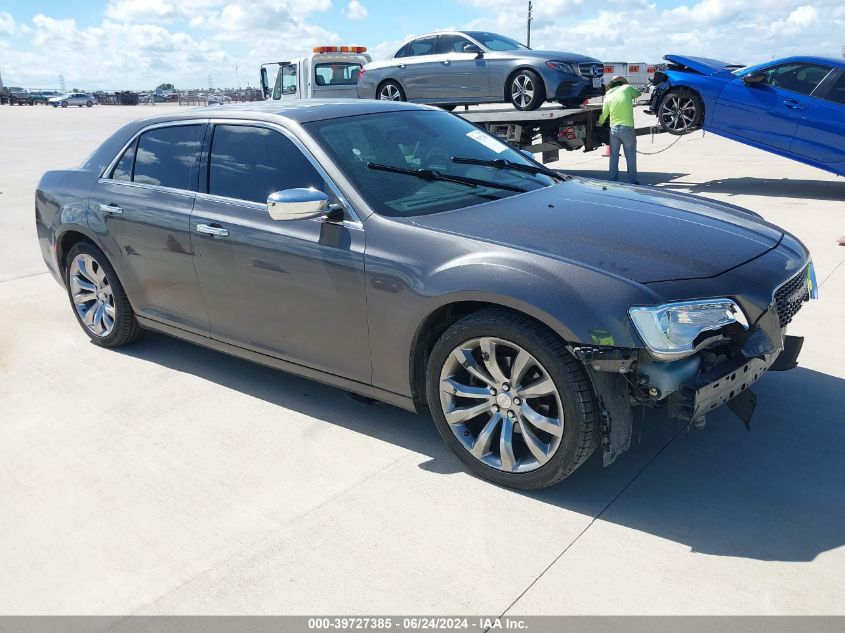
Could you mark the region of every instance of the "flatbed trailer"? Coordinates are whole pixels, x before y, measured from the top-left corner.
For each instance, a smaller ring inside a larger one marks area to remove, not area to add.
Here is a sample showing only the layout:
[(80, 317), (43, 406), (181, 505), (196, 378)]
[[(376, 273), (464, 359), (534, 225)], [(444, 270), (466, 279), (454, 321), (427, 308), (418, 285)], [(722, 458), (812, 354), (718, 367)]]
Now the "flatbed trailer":
[[(599, 148), (609, 143), (609, 126), (597, 124), (602, 109), (602, 105), (589, 105), (573, 109), (559, 108), (543, 108), (533, 111), (520, 111), (512, 108), (464, 110), (456, 110), (454, 114), (487, 130), (520, 150), (542, 155), (542, 163), (558, 161), (560, 148), (569, 151), (581, 149), (586, 152)], [(635, 128), (638, 136), (663, 132), (658, 125)]]

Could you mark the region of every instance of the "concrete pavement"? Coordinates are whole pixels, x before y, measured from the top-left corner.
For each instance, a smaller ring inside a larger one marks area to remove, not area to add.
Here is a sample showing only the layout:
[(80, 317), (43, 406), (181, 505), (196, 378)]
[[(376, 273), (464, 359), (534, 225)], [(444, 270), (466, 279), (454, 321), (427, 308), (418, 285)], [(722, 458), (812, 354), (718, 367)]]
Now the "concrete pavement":
[[(597, 455), (558, 487), (530, 494), (501, 489), (467, 475), (441, 442), (429, 419), (383, 405), (363, 406), (337, 390), (154, 334), (121, 351), (107, 351), (91, 345), (74, 320), (66, 297), (44, 268), (34, 235), (33, 190), (42, 170), (76, 164), (121, 123), (154, 111), (147, 107), (68, 109), (2, 107), (0, 113), (3, 146), (19, 150), (0, 155), (0, 497), (0, 614), (254, 613), (461, 614), (700, 613), (763, 614), (844, 613), (845, 584), (845, 327), (845, 249), (835, 244), (844, 231), (845, 180), (711, 135), (685, 137), (663, 154), (639, 157), (643, 182), (745, 205), (800, 236), (813, 252), (823, 298), (804, 307), (790, 331), (807, 336), (799, 370), (764, 377), (754, 389), (760, 400), (750, 434), (727, 409), (709, 417), (705, 430), (689, 432), (657, 413), (636, 421), (633, 448), (606, 470)], [(576, 174), (601, 175), (608, 161), (595, 152), (565, 154), (560, 165)], [(652, 151), (672, 141), (664, 136), (639, 142), (641, 151)]]

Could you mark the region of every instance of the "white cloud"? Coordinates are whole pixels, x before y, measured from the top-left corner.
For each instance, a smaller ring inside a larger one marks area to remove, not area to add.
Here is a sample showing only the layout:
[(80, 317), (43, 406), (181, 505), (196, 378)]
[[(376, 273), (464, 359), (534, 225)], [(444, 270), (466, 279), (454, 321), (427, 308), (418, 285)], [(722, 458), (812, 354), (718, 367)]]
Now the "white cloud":
[(171, 21), (182, 15), (176, 5), (165, 0), (118, 0), (109, 3), (106, 9), (106, 16), (116, 21), (137, 22), (148, 22)]
[(7, 12), (0, 12), (0, 35), (11, 35), (15, 34), (16, 30), (16, 25), (15, 21), (11, 15)]
[[(575, 0), (548, 0), (535, 3), (535, 18), (532, 28), (532, 47), (551, 50), (577, 51), (608, 61), (659, 61), (665, 54), (674, 53), (718, 58), (741, 63), (754, 63), (788, 55), (811, 54), (839, 57), (843, 43), (841, 34), (845, 23), (845, 9), (841, 0), (802, 0), (703, 0), (686, 3), (671, 9), (664, 9), (643, 0), (616, 0), (604, 3), (598, 12), (596, 5)], [(473, 20), (464, 27), (497, 31), (524, 42), (526, 38), (525, 7), (506, 0), (463, 0), (468, 4), (480, 7), (488, 5), (496, 9), (487, 16)]]
[(368, 15), (367, 9), (357, 0), (349, 0), (345, 14), (348, 19), (354, 21), (360, 21), (366, 19)]
[(802, 5), (794, 10), (788, 17), (786, 21), (791, 25), (802, 28), (812, 25), (818, 18), (818, 12), (815, 7), (808, 5)]
[[(403, 31), (455, 27), (489, 29), (525, 41), (525, 2), (521, 0), (458, 0), (480, 17), (458, 25), (449, 13), (419, 25), (402, 20), (402, 9), (390, 5), (381, 10), (397, 17), (397, 26), (388, 34), (375, 33), (366, 27), (371, 21), (351, 22), (374, 6), (366, 0), (341, 0), (335, 5), (351, 21), (337, 27), (342, 34), (320, 25), (322, 14), (332, 8), (331, 0), (107, 0), (102, 23), (81, 27), (76, 21), (40, 14), (25, 24), (0, 10), (0, 60), (5, 82), (35, 87), (56, 87), (58, 74), (82, 88), (145, 88), (169, 81), (180, 87), (206, 86), (209, 73), (219, 87), (235, 85), (234, 65), (238, 65), (241, 85), (256, 84), (258, 66), (265, 61), (298, 57), (314, 45), (356, 42), (367, 45), (374, 60), (392, 55), (405, 38), (400, 38)], [(816, 54), (840, 57), (845, 29), (845, 3), (841, 0), (678, 0), (681, 5), (669, 9), (650, 0), (536, 0), (531, 44), (535, 48), (576, 51), (609, 61), (658, 61), (667, 53), (713, 57), (741, 63), (751, 63), (794, 54)]]

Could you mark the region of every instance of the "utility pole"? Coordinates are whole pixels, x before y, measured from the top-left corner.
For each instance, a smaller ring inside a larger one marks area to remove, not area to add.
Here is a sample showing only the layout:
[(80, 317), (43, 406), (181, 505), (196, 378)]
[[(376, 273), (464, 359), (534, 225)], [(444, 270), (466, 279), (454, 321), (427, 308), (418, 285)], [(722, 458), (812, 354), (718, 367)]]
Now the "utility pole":
[(530, 0), (528, 2), (527, 27), (527, 39), (526, 46), (530, 48), (531, 42), (531, 23), (533, 18), (532, 15), (532, 1)]
[(235, 67), (236, 77), (237, 89), (240, 90), (239, 75), (239, 69), (237, 63), (237, 61)]

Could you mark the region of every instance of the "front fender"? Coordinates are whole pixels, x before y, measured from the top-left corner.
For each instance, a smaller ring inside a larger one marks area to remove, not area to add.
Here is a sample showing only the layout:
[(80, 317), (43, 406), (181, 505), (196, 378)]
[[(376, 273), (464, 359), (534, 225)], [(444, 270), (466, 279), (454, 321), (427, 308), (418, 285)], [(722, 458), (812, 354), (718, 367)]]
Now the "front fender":
[(575, 264), (509, 248), (373, 216), (367, 223), (366, 282), (374, 385), (405, 395), (411, 395), (410, 375), (396, 368), (406, 368), (421, 326), (434, 314), (446, 306), (468, 302), (506, 307), (528, 315), (543, 323), (569, 343), (590, 343), (638, 348), (643, 346), (627, 316), (628, 306), (659, 303), (661, 299), (654, 291), (628, 280)]

